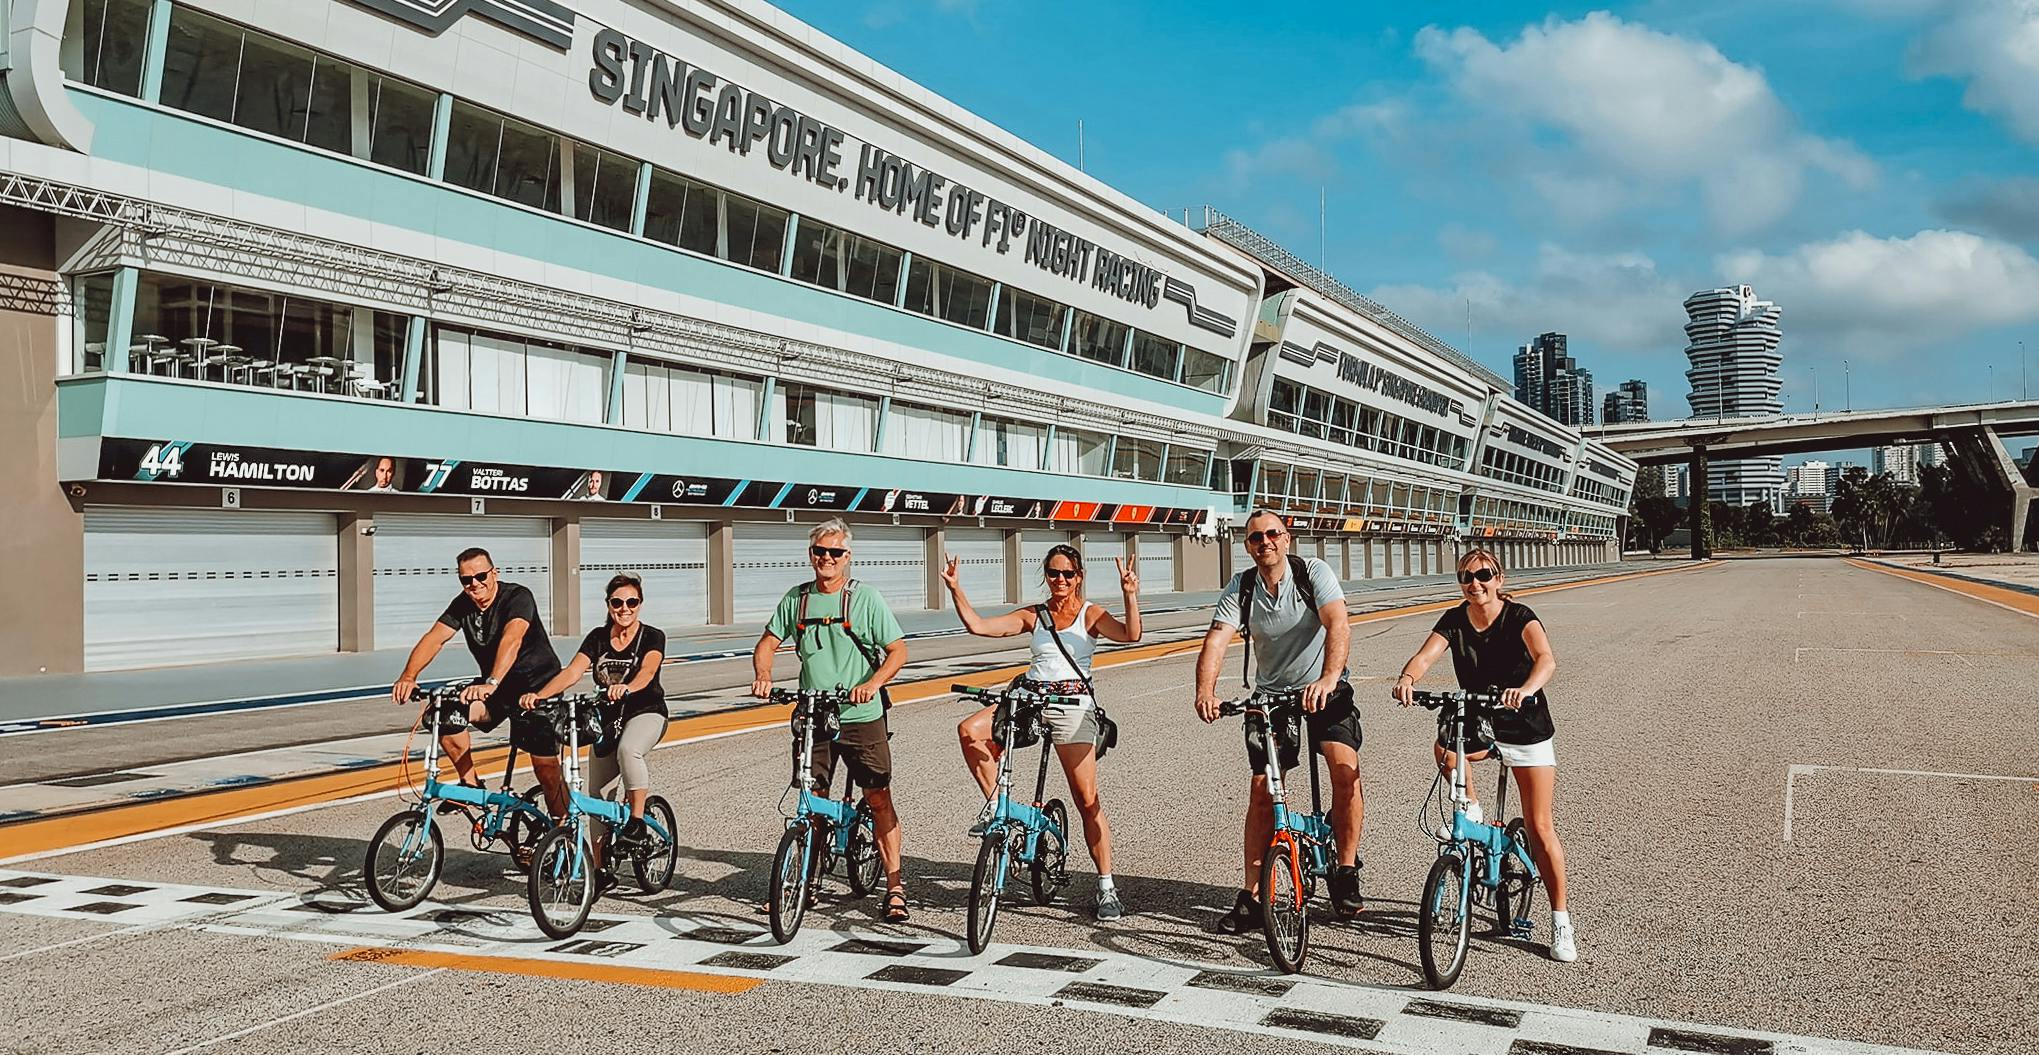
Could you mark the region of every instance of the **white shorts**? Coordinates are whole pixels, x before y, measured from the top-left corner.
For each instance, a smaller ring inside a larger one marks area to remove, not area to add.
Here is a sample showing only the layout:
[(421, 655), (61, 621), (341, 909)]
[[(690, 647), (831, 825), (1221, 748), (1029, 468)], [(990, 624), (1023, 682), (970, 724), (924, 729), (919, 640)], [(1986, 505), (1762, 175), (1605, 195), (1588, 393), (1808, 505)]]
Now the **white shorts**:
[(1507, 765), (1513, 768), (1555, 767), (1554, 736), (1533, 744), (1513, 744), (1496, 741), (1495, 751)]
[(1094, 701), (1085, 698), (1082, 706), (1051, 705), (1043, 709), (1043, 718), (1056, 744), (1096, 744), (1099, 734)]

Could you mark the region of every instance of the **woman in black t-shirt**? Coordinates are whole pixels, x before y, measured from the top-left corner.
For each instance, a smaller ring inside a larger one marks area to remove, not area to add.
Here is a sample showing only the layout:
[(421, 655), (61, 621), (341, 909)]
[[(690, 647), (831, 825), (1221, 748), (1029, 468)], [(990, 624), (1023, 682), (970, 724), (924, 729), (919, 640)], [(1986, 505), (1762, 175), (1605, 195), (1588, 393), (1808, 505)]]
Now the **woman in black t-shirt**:
[(642, 818), (649, 791), (649, 774), (645, 756), (661, 740), (669, 718), (659, 677), (667, 641), (662, 631), (641, 621), (638, 608), (644, 601), (640, 578), (623, 572), (611, 578), (605, 590), (608, 619), (587, 635), (571, 662), (536, 692), (523, 696), (522, 705), (529, 709), (538, 699), (561, 693), (590, 671), (603, 698), (602, 713), (606, 734), (602, 743), (591, 751), (587, 769), (591, 794), (606, 795), (618, 778), (632, 817), (616, 837), (620, 846), (642, 840), (646, 831)]
[[(1448, 649), (1460, 689), (1480, 692), (1499, 691), (1503, 710), (1492, 718), (1492, 743), (1482, 742), (1475, 751), (1470, 736), (1466, 762), (1485, 759), (1497, 751), (1515, 776), (1533, 855), (1549, 894), (1553, 914), (1551, 956), (1566, 963), (1576, 959), (1576, 940), (1567, 909), (1563, 848), (1554, 827), (1553, 810), (1556, 767), (1553, 724), (1543, 690), (1556, 670), (1555, 658), (1541, 622), (1533, 611), (1504, 592), (1505, 575), (1498, 557), (1483, 549), (1473, 549), (1460, 558), (1456, 566), (1464, 602), (1442, 614), (1416, 654), (1405, 665), (1392, 693), (1399, 704), (1410, 705), (1415, 684)], [(1453, 761), (1441, 735), (1433, 750), (1440, 770), (1448, 770)], [(1483, 819), (1476, 799), (1466, 806), (1470, 820)], [(1472, 797), (1472, 782), (1467, 780), (1467, 796)]]

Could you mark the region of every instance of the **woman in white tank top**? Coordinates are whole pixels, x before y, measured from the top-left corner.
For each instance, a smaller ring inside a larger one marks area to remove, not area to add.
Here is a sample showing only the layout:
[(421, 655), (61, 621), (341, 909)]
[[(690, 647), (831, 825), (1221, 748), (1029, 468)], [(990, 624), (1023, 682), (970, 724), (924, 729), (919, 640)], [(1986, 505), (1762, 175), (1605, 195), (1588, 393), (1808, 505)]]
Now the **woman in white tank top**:
[[(1137, 571), (1124, 560), (1115, 558), (1127, 611), (1124, 621), (1084, 599), (1082, 556), (1073, 546), (1056, 545), (1043, 562), (1043, 575), (1048, 594), (1047, 603), (988, 618), (974, 612), (959, 581), (958, 558), (950, 557), (942, 574), (963, 625), (973, 635), (988, 637), (1030, 636), (1031, 662), (1022, 682), (1029, 688), (1045, 694), (1080, 698), (1080, 705), (1047, 708), (1045, 716), (1076, 807), (1082, 817), (1086, 841), (1099, 875), (1096, 915), (1101, 921), (1119, 918), (1124, 911), (1111, 878), (1110, 832), (1096, 784), (1097, 717), (1089, 682), (1098, 637), (1127, 644), (1141, 639)], [(993, 708), (987, 706), (963, 720), (958, 729), (964, 757), (987, 800), (988, 812), (994, 792), (999, 748), (993, 737)]]

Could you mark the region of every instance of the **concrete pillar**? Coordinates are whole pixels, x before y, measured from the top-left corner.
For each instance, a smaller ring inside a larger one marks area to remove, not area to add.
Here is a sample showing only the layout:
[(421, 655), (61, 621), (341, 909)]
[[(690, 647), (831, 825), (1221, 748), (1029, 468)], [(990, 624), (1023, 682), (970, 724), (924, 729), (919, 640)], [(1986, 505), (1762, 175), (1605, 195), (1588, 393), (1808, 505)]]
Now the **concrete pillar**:
[(1009, 604), (1017, 604), (1021, 595), (1025, 570), (1022, 566), (1024, 559), (1022, 530), (1014, 529), (1005, 531), (1003, 546), (1004, 559), (1003, 600)]
[(945, 527), (937, 527), (926, 531), (924, 543), (925, 564), (924, 581), (924, 607), (930, 610), (940, 610), (947, 605), (947, 591), (941, 575), (946, 559)]
[(1174, 540), (1177, 590), (1181, 592), (1202, 592), (1218, 590), (1226, 580), (1220, 566), (1220, 556), (1225, 550), (1221, 544), (1213, 542), (1199, 542), (1187, 536), (1177, 536)]
[(79, 672), (84, 666), (84, 528), (80, 502), (66, 494), (57, 477), (58, 415), (55, 377), (72, 371), (69, 363), (59, 363), (60, 327), (71, 321), (57, 312), (64, 294), (57, 268), (54, 214), (0, 207), (0, 310), (0, 344), (8, 367), (0, 386), (0, 468), (0, 598), (0, 676)]
[(1350, 536), (1341, 536), (1338, 545), (1338, 559), (1336, 563), (1342, 581), (1353, 579), (1353, 568), (1352, 564), (1353, 542)]
[(708, 530), (706, 563), (708, 623), (712, 625), (731, 625), (734, 621), (734, 567), (735, 524), (728, 519), (711, 523)]
[(375, 650), (374, 621), (374, 519), (372, 513), (341, 513), (338, 525), (338, 608), (339, 627), (338, 650), (342, 652), (366, 652)]
[(1711, 556), (1709, 493), (1710, 489), (1708, 456), (1705, 447), (1693, 447), (1689, 465), (1688, 527), (1690, 534), (1690, 558), (1705, 559)]
[(1963, 433), (1948, 443), (1954, 456), (1953, 460), (1973, 478), (1982, 480), (1995, 489), (2009, 492), (2010, 506), (2008, 548), (2014, 552), (2027, 548), (2026, 540), (2032, 526), (2031, 511), (2035, 497), (2039, 497), (2039, 489), (2028, 483), (2001, 438), (1991, 427), (1981, 427)]
[(552, 633), (564, 636), (577, 636), (585, 629), (582, 620), (580, 589), (581, 523), (578, 514), (566, 514), (553, 519), (551, 541), (551, 568), (550, 579), (553, 610), (549, 617)]

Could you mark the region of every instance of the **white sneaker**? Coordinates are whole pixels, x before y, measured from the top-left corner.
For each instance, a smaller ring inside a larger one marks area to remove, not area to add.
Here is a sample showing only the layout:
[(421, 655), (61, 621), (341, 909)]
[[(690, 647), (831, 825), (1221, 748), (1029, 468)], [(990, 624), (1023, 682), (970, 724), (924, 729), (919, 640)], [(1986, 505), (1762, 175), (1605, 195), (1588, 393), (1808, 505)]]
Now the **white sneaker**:
[(1576, 961), (1578, 957), (1575, 939), (1575, 928), (1570, 922), (1554, 925), (1549, 951), (1553, 960), (1568, 963)]

